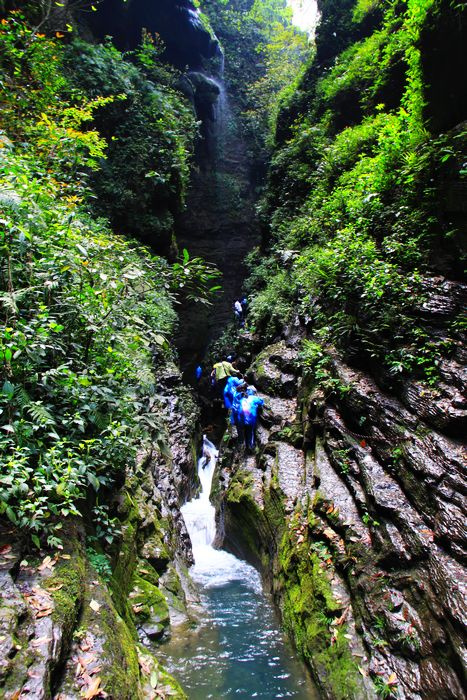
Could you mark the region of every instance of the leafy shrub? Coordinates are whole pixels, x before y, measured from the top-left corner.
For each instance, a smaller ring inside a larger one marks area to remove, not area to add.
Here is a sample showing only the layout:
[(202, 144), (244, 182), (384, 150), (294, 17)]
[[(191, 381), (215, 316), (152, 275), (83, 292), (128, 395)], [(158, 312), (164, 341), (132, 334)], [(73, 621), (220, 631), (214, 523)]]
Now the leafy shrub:
[(172, 245), (173, 218), (182, 204), (189, 172), (188, 162), (196, 133), (196, 125), (191, 107), (185, 97), (173, 87), (179, 75), (161, 64), (160, 50), (150, 35), (145, 34), (140, 48), (133, 54), (123, 56), (110, 42), (104, 45), (92, 45), (76, 39), (67, 50), (65, 58), (69, 80), (74, 87), (92, 99), (101, 96), (119, 95), (123, 100), (104, 107), (95, 115), (94, 122), (108, 142), (107, 155), (92, 183), (98, 198), (94, 206), (109, 218), (121, 231), (144, 238), (158, 251), (166, 252)]
[[(359, 2), (354, 23), (373, 10), (381, 12), (381, 24), (372, 34), (345, 48), (330, 65), (318, 62), (322, 54), (322, 33), (329, 32), (331, 16), (336, 30), (350, 21), (348, 3), (340, 9), (333, 1), (323, 5), (323, 21), (318, 34), (318, 61), (310, 66), (298, 88), (298, 98), (284, 105), (281, 119), (290, 126), (277, 132), (280, 139), (272, 160), (266, 207), (269, 211), (271, 236), (267, 267), (257, 266), (251, 277), (251, 286), (260, 292), (252, 303), (258, 329), (272, 317), (276, 331), (280, 315), (288, 317), (284, 309), (294, 292), (302, 314), (324, 340), (359, 358), (377, 358), (394, 375), (413, 373), (433, 384), (438, 373), (439, 355), (450, 353), (450, 338), (431, 340), (415, 310), (423, 301), (422, 273), (439, 267), (439, 250), (455, 256), (454, 235), (438, 207), (437, 180), (445, 162), (452, 162), (462, 175), (461, 134), (432, 136), (423, 121), (425, 97), (419, 38), (430, 9), (438, 0), (408, 0), (407, 4)], [(378, 101), (387, 80), (397, 90), (390, 106)], [(287, 275), (282, 264), (284, 250), (295, 251)], [(339, 114), (351, 111), (354, 125), (343, 129)], [(403, 73), (395, 80), (391, 72), (396, 64)]]
[[(0, 132), (0, 203), (2, 208), (0, 236), (0, 356), (3, 378), (0, 388), (0, 510), (14, 525), (29, 533), (36, 546), (46, 541), (51, 546), (59, 546), (63, 520), (92, 513), (95, 537), (110, 544), (118, 532), (106, 502), (111, 491), (122, 482), (126, 469), (133, 463), (137, 447), (147, 438), (163, 449), (164, 427), (160, 418), (149, 411), (149, 398), (155, 387), (154, 355), (171, 356), (167, 338), (172, 333), (176, 316), (172, 305), (181, 294), (207, 303), (217, 272), (198, 258), (191, 259), (186, 251), (181, 262), (172, 266), (136, 242), (116, 236), (105, 221), (89, 215), (89, 174), (105, 156), (106, 143), (101, 134), (89, 126), (95, 108), (115, 106), (113, 95), (82, 97), (71, 91), (63, 74), (63, 50), (57, 42), (32, 31), (20, 13), (2, 22), (0, 31), (2, 99), (8, 133)], [(174, 151), (172, 164), (175, 170), (180, 166)], [(170, 101), (162, 109), (171, 110)], [(175, 120), (173, 112), (166, 119)]]

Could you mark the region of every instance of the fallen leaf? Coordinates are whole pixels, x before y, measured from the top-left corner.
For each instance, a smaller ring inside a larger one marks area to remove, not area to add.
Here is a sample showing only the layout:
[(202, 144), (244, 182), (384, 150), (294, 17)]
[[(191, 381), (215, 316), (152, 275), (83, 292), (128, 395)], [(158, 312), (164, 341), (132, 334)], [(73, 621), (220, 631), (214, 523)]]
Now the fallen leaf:
[(101, 677), (96, 677), (92, 682), (86, 692), (84, 696), (85, 700), (90, 700), (100, 694), (102, 690), (100, 687), (101, 681)]
[(6, 554), (11, 551), (11, 545), (2, 545), (4, 546), (0, 547), (0, 555), (2, 555)]
[(367, 671), (361, 667), (359, 666), (358, 665), (358, 669), (361, 674), (363, 677), (367, 677), (368, 675)]
[(63, 586), (64, 584), (62, 583), (55, 586), (48, 587), (47, 591), (56, 591), (60, 590)]
[(360, 446), (364, 448), (364, 446), (365, 448), (367, 444), (365, 440), (363, 438), (360, 442)]
[(61, 553), (60, 558), (67, 560), (71, 559), (71, 556), (66, 554), (62, 554)]
[(350, 609), (349, 605), (344, 611), (340, 617), (336, 620), (336, 624), (338, 625), (342, 625), (346, 619)]
[(99, 611), (101, 606), (96, 600), (92, 599), (89, 605), (90, 605), (91, 609), (97, 612)]
[(36, 614), (36, 619), (51, 615), (53, 611), (53, 609), (51, 608), (40, 609)]
[(48, 569), (52, 570), (55, 564), (55, 562), (50, 556), (46, 556), (43, 561), (41, 565), (38, 567), (38, 571), (44, 572), (47, 568)]
[(10, 700), (18, 700), (19, 697), (21, 693), (21, 690), (16, 690), (11, 696)]
[(133, 605), (132, 607), (133, 611), (135, 614), (139, 614), (144, 609), (144, 605), (140, 604), (136, 605)]
[(151, 673), (151, 669), (149, 665), (145, 660), (144, 658), (140, 657), (139, 658), (139, 664), (144, 673), (149, 674)]
[(387, 683), (389, 685), (396, 685), (397, 683), (397, 677), (395, 673), (392, 673), (389, 677)]
[(337, 537), (336, 533), (330, 528), (326, 528), (323, 530), (323, 534), (329, 539), (333, 539)]

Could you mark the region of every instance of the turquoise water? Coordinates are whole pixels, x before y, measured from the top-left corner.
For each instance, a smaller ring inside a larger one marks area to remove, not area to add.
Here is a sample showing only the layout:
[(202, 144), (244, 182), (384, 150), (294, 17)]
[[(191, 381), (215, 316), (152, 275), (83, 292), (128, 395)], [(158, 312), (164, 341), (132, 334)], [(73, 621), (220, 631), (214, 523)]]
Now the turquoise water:
[(200, 622), (195, 629), (186, 626), (173, 629), (171, 640), (162, 646), (158, 655), (171, 673), (178, 679), (191, 700), (251, 698), (270, 700), (281, 698), (294, 698), (298, 700), (318, 700), (319, 696), (304, 666), (297, 658), (281, 630), (271, 599), (263, 590), (259, 573), (250, 565), (227, 552), (213, 549), (211, 545), (215, 534), (214, 508), (208, 501), (217, 454), (214, 445), (208, 443), (210, 458), (205, 468), (197, 467), (202, 489), (200, 496), (184, 506), (182, 510), (192, 543), (195, 564), (190, 571), (191, 577), (198, 586), (203, 610)]
[(249, 698), (272, 700), (279, 698), (311, 699), (315, 700), (319, 697), (304, 667), (295, 657), (293, 651), (282, 634), (270, 600), (263, 593), (255, 591), (240, 581), (232, 581), (221, 586), (204, 590), (203, 601), (206, 611), (206, 620), (199, 628), (176, 636), (162, 649), (168, 668), (183, 686), (190, 700)]

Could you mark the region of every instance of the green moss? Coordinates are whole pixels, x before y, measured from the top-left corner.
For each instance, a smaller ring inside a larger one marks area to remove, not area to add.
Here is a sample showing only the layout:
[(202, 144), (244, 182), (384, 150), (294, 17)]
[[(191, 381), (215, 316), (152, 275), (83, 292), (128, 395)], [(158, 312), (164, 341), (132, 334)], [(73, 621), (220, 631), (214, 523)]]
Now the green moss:
[(47, 581), (45, 586), (50, 592), (54, 602), (53, 618), (63, 626), (64, 632), (65, 644), (70, 641), (78, 616), (81, 607), (86, 570), (86, 560), (83, 547), (76, 534), (70, 533), (68, 539), (68, 547), (65, 556), (69, 556), (69, 559), (60, 558), (55, 567), (53, 575)]
[(159, 625), (161, 633), (170, 625), (170, 618), (168, 605), (166, 600), (159, 588), (142, 577), (135, 575), (133, 581), (133, 588), (130, 594), (132, 610), (137, 624), (141, 624), (145, 622), (150, 622), (154, 625)]
[(239, 503), (243, 498), (250, 499), (252, 498), (252, 493), (253, 477), (251, 473), (246, 470), (239, 469), (235, 474), (230, 482), (226, 496), (227, 501), (233, 503)]
[(124, 615), (127, 605), (127, 598), (136, 564), (137, 555), (136, 548), (136, 526), (131, 523), (127, 523), (122, 528), (122, 539), (117, 562), (113, 572), (111, 583), (111, 587), (113, 599), (120, 613)]
[(307, 660), (320, 684), (328, 690), (336, 700), (358, 697), (360, 682), (357, 666), (353, 658), (345, 635), (345, 624), (331, 632), (329, 622), (336, 616), (343, 605), (335, 600), (323, 563), (318, 554), (310, 549), (307, 542), (299, 545), (294, 542), (289, 530), (284, 533), (279, 549), (279, 579), (284, 625), (302, 656)]
[(134, 640), (128, 628), (115, 611), (107, 613), (103, 611), (100, 617), (100, 622), (107, 638), (103, 648), (105, 664), (101, 670), (102, 684), (109, 696), (117, 700), (131, 700), (142, 697), (139, 686), (139, 671), (138, 658)]

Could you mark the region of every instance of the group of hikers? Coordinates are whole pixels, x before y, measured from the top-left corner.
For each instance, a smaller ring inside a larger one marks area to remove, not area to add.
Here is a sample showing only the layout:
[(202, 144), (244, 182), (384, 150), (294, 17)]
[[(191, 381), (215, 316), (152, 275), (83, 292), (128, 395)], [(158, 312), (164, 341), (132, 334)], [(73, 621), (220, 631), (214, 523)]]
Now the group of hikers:
[(258, 414), (265, 401), (259, 397), (254, 386), (247, 383), (236, 366), (236, 361), (230, 357), (214, 364), (211, 374), (211, 382), (218, 396), (222, 399), (230, 417), (230, 423), (236, 427), (239, 440), (244, 443), (247, 450), (253, 450), (255, 446), (255, 433)]
[[(222, 402), (229, 415), (230, 424), (235, 426), (240, 443), (244, 443), (247, 450), (253, 450), (255, 446), (257, 418), (265, 401), (258, 396), (256, 388), (246, 382), (241, 372), (237, 367), (237, 362), (232, 355), (228, 355), (222, 360), (213, 365), (209, 378), (210, 393)], [(233, 306), (237, 327), (244, 328), (248, 302), (245, 296), (235, 301)], [(201, 387), (206, 387), (202, 365), (198, 364), (195, 370), (196, 383)]]

